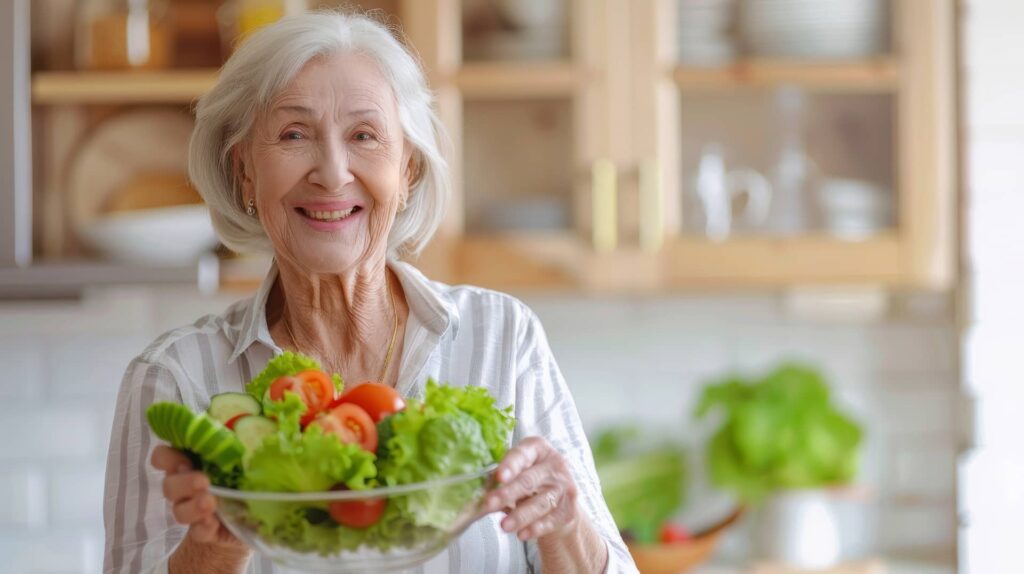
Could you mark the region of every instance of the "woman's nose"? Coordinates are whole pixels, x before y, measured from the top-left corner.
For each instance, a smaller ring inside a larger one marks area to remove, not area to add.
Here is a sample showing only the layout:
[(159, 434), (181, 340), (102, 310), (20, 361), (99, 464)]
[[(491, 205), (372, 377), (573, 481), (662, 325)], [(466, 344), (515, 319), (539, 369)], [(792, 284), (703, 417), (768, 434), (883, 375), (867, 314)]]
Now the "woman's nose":
[(328, 192), (338, 192), (354, 180), (354, 175), (351, 171), (348, 151), (345, 146), (334, 143), (325, 143), (321, 148), (316, 164), (310, 173), (308, 179), (310, 183), (323, 188)]

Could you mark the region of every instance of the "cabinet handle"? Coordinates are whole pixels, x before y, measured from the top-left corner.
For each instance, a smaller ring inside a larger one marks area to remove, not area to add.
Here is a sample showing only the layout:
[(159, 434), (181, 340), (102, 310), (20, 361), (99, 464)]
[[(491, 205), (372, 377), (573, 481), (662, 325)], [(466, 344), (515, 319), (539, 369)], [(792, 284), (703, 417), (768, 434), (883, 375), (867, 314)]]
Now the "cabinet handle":
[(616, 183), (617, 177), (616, 168), (613, 162), (607, 159), (600, 159), (595, 161), (592, 167), (592, 222), (593, 244), (596, 251), (603, 252), (615, 250), (617, 242), (617, 196)]
[(660, 165), (656, 158), (647, 158), (641, 161), (639, 169), (640, 235), (640, 246), (646, 251), (656, 252), (661, 248), (664, 238), (664, 201)]

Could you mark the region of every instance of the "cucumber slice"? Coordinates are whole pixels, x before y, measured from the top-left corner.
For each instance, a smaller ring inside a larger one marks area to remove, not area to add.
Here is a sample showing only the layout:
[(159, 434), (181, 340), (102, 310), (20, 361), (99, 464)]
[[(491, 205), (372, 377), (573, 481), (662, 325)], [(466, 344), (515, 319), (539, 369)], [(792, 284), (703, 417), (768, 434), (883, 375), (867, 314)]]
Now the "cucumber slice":
[(210, 417), (221, 423), (225, 423), (240, 414), (255, 415), (261, 414), (262, 409), (258, 400), (248, 394), (231, 392), (214, 395), (206, 412)]
[(185, 432), (195, 415), (186, 406), (176, 403), (162, 402), (151, 405), (147, 410), (147, 419), (152, 430), (159, 438), (169, 443), (173, 448), (180, 449), (185, 448)]
[(177, 449), (192, 451), (205, 461), (213, 463), (228, 471), (240, 462), (244, 451), (243, 445), (234, 434), (220, 423), (203, 413), (195, 414), (184, 405), (168, 402), (152, 404), (147, 410), (147, 418), (154, 433)]
[(236, 436), (245, 448), (246, 458), (252, 453), (256, 451), (266, 437), (278, 432), (278, 425), (275, 421), (263, 416), (254, 415), (240, 418), (235, 425), (234, 430)]

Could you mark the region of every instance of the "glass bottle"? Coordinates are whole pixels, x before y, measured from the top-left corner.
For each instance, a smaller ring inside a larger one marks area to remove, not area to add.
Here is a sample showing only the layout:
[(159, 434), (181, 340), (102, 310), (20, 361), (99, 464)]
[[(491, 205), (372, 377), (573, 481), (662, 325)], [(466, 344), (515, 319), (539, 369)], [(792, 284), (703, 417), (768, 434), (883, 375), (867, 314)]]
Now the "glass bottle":
[(779, 155), (774, 170), (772, 181), (774, 191), (769, 218), (769, 228), (777, 235), (794, 235), (807, 231), (809, 226), (808, 210), (808, 190), (814, 174), (814, 166), (807, 154), (804, 142), (803, 125), (806, 96), (801, 89), (794, 87), (782, 87), (777, 90), (775, 95), (781, 127)]
[(79, 68), (109, 70), (166, 68), (172, 64), (172, 50), (173, 32), (167, 16), (167, 0), (82, 0), (78, 5), (76, 43), (76, 62)]
[(303, 12), (308, 9), (308, 0), (227, 0), (220, 11), (218, 16), (222, 32), (222, 36), (226, 43), (226, 51), (229, 52), (254, 31), (283, 17)]

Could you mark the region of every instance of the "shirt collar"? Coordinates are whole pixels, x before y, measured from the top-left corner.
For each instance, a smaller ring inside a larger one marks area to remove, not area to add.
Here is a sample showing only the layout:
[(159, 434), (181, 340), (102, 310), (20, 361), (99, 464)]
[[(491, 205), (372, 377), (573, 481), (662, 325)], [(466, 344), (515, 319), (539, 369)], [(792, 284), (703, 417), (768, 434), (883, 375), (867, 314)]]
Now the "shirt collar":
[[(395, 274), (403, 288), (410, 311), (425, 328), (440, 336), (450, 329), (453, 337), (458, 333), (460, 315), (457, 304), (442, 289), (441, 285), (430, 281), (417, 269), (408, 263), (389, 260), (387, 265)], [(271, 337), (266, 316), (266, 307), (269, 295), (278, 278), (278, 268), (274, 260), (245, 312), (238, 327), (237, 337), (229, 362), (233, 362), (257, 341), (273, 349), (278, 348)]]

